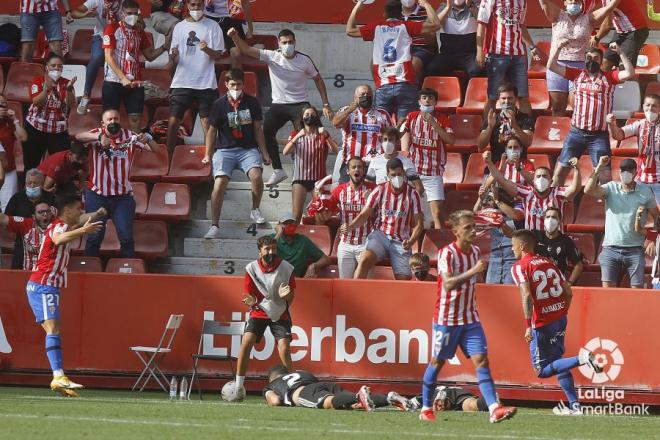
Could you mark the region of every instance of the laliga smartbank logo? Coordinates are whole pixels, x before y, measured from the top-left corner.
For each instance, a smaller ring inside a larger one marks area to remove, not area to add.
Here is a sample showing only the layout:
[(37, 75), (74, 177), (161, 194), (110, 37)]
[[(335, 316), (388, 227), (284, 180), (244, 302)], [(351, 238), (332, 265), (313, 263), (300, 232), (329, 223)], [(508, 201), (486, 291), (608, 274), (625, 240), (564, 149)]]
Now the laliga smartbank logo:
[(595, 373), (588, 364), (583, 365), (578, 368), (581, 374), (592, 381), (593, 384), (602, 384), (616, 379), (620, 373), (624, 363), (624, 357), (622, 352), (615, 341), (595, 337), (588, 342), (585, 346), (580, 349), (580, 356), (586, 351), (594, 353), (596, 362), (603, 370), (601, 373)]

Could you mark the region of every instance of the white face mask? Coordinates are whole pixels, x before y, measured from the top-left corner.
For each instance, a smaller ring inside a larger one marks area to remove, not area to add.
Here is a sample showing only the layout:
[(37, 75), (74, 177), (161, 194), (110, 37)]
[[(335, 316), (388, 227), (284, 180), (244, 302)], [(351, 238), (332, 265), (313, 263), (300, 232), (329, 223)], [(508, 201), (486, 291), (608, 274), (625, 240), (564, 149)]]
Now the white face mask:
[(547, 178), (543, 177), (537, 177), (539, 178), (535, 178), (535, 188), (540, 192), (544, 192), (549, 187), (550, 183), (550, 182)]
[(392, 186), (396, 189), (399, 189), (403, 187), (404, 183), (404, 177), (402, 176), (396, 176), (390, 179), (391, 181)]
[(195, 21), (197, 21), (202, 20), (200, 19), (204, 17), (204, 11), (200, 10), (196, 10), (192, 11), (189, 11), (190, 15), (193, 19)]
[(430, 105), (420, 105), (420, 111), (424, 113), (432, 113), (434, 110), (434, 106)]
[(279, 46), (282, 52), (285, 57), (289, 58), (293, 56), (295, 52), (295, 45), (293, 44), (284, 44)]
[(385, 154), (389, 155), (395, 152), (395, 145), (393, 142), (387, 141), (383, 141), (382, 144), (383, 150)]
[(506, 151), (507, 160), (510, 161), (516, 161), (519, 159), (520, 155), (520, 151), (516, 149), (508, 148)]
[(658, 113), (654, 112), (652, 110), (648, 110), (643, 112), (647, 120), (652, 123), (657, 121), (656, 120), (658, 119)]
[(54, 81), (58, 81), (62, 75), (62, 71), (58, 70), (49, 70), (48, 72), (48, 76)]
[(241, 97), (242, 93), (242, 90), (228, 90), (228, 93), (230, 97), (234, 100), (236, 100)]
[(136, 25), (138, 21), (138, 15), (127, 15), (128, 16), (125, 16), (124, 21), (128, 26), (132, 26), (131, 27)]
[(544, 220), (544, 227), (547, 232), (552, 233), (556, 231), (559, 225), (559, 221), (557, 219), (550, 217), (546, 217)]
[(566, 7), (566, 10), (569, 15), (574, 16), (575, 16), (581, 13), (582, 9), (582, 5), (583, 4), (580, 3), (576, 4), (571, 4)]
[(630, 184), (633, 180), (633, 174), (629, 171), (621, 171), (620, 174), (620, 179), (623, 184)]
[(416, 4), (416, 0), (401, 0), (401, 3), (403, 7), (407, 8), (411, 8)]

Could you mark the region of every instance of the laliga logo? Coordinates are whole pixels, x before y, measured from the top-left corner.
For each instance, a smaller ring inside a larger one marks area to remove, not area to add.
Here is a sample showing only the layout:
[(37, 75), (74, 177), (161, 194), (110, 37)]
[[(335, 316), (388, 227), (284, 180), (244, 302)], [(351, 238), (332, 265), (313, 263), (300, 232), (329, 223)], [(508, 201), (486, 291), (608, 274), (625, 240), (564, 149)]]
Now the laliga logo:
[(593, 384), (599, 384), (615, 380), (618, 376), (624, 363), (624, 357), (616, 342), (608, 339), (603, 339), (596, 337), (588, 342), (580, 351), (581, 356), (584, 351), (590, 351), (594, 353), (596, 362), (603, 369), (603, 373), (596, 373), (586, 364), (579, 367), (579, 371), (587, 378), (591, 380)]

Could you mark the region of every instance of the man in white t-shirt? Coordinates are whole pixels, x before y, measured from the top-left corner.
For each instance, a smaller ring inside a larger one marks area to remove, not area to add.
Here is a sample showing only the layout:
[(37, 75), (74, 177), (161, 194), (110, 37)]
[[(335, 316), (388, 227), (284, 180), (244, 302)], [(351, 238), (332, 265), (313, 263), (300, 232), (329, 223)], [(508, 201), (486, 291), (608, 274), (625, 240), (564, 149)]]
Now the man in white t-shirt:
[(212, 104), (218, 98), (217, 81), (214, 62), (222, 57), (225, 49), (222, 31), (216, 22), (204, 16), (204, 0), (187, 0), (190, 16), (174, 26), (172, 40), (168, 66), (170, 70), (176, 69), (170, 88), (169, 102), (170, 106), (170, 115), (167, 134), (167, 147), (171, 154), (175, 146), (179, 127), (185, 112), (196, 104), (205, 136), (208, 129), (208, 118)]
[(269, 154), (272, 161), (273, 173), (265, 183), (268, 186), (273, 186), (285, 180), (288, 176), (282, 168), (276, 134), (287, 122), (292, 122), (296, 131), (301, 130), (300, 121), (303, 109), (310, 105), (307, 84), (307, 79), (312, 79), (315, 83), (323, 102), (323, 115), (331, 121), (333, 117), (333, 111), (330, 105), (325, 84), (317, 68), (309, 56), (296, 50), (296, 43), (295, 34), (289, 29), (282, 30), (278, 35), (279, 49), (275, 51), (251, 47), (239, 36), (237, 30), (232, 28), (228, 32), (234, 43), (243, 54), (262, 61), (268, 64), (272, 91), (272, 104), (264, 118), (264, 133)]

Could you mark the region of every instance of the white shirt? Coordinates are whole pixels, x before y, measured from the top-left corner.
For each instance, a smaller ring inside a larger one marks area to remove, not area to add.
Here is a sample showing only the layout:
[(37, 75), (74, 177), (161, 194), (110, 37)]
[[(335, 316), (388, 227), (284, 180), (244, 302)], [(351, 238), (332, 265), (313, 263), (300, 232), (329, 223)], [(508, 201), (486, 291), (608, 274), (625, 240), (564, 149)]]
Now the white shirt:
[(296, 51), (294, 57), (289, 59), (284, 56), (279, 49), (276, 51), (260, 49), (260, 60), (268, 64), (272, 90), (272, 102), (275, 104), (287, 104), (308, 102), (309, 98), (307, 86), (307, 80), (315, 77), (320, 74), (314, 63), (309, 56)]
[(184, 20), (174, 26), (171, 48), (178, 48), (179, 57), (178, 64), (170, 88), (187, 88), (199, 90), (208, 89), (217, 89), (217, 80), (215, 70), (214, 60), (198, 48), (199, 41), (205, 41), (210, 49), (224, 51), (225, 49), (223, 36), (221, 28), (214, 20), (204, 17), (199, 22)]
[[(388, 160), (383, 154), (379, 154), (369, 161), (369, 165), (366, 176), (371, 180), (375, 179), (375, 184), (380, 184), (388, 180), (387, 171), (386, 167)], [(403, 165), (404, 171), (408, 179), (418, 176), (416, 168), (412, 161), (407, 157), (400, 154), (396, 157), (400, 159)]]
[[(107, 24), (107, 21), (105, 17), (104, 2), (103, 0), (87, 0), (82, 4), (89, 10), (96, 9), (96, 13), (95, 17), (96, 21), (94, 27), (94, 35), (98, 35), (102, 36), (104, 28)], [(119, 13), (123, 0), (116, 6)]]

